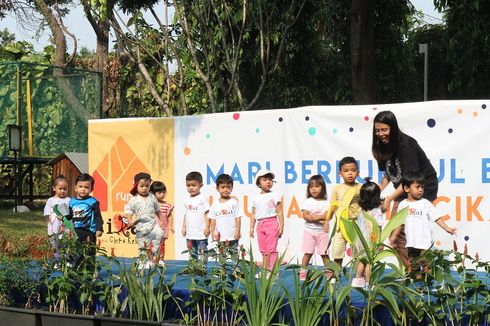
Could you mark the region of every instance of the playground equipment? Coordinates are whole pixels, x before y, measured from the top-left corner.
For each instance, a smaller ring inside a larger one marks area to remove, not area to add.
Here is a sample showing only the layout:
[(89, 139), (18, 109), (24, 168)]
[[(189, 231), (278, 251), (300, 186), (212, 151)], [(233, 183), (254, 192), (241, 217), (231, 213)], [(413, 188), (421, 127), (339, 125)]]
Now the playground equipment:
[[(65, 152), (87, 152), (88, 143), (87, 134), (87, 120), (102, 118), (102, 75), (97, 72), (20, 62), (0, 63), (0, 199), (16, 198), (17, 204), (22, 204), (25, 193), (22, 189), (29, 188), (28, 196), (31, 200), (48, 195), (45, 191), (39, 191), (42, 187), (34, 182), (34, 175), (49, 174), (42, 170), (47, 162), (54, 157)], [(10, 145), (16, 141), (12, 137), (14, 129), (17, 133), (19, 147), (15, 150)]]

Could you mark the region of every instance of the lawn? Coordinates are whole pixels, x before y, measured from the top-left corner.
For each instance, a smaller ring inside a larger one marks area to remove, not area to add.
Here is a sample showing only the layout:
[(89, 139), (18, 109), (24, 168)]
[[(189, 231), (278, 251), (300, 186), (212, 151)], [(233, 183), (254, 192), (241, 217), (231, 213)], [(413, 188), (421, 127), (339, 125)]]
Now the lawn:
[(25, 213), (16, 213), (9, 209), (2, 208), (0, 211), (0, 254), (4, 254), (17, 257), (24, 257), (32, 255), (38, 256), (39, 252), (46, 248), (47, 234), (47, 228), (45, 219), (42, 210), (35, 210)]

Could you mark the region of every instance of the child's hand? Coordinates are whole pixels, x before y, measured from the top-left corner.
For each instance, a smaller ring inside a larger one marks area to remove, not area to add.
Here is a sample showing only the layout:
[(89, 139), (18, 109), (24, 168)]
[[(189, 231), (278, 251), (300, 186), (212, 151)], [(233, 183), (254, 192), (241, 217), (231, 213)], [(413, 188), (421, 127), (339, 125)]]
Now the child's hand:
[(176, 233), (175, 232), (173, 225), (170, 226), (170, 230), (172, 233)]
[(327, 222), (326, 221), (323, 225), (323, 231), (327, 233), (329, 233), (329, 223)]
[(210, 232), (209, 228), (205, 228), (204, 233), (204, 234), (207, 238), (210, 234)]
[(186, 229), (187, 228), (183, 227), (181, 232), (183, 237), (187, 236), (186, 235)]
[(239, 240), (241, 236), (240, 232), (241, 231), (235, 230), (234, 237), (235, 240)]
[(213, 241), (219, 241), (220, 239), (220, 233), (216, 231), (212, 234), (212, 237)]
[(277, 236), (280, 238), (282, 236), (284, 227), (283, 225), (279, 225), (277, 232)]
[(449, 233), (453, 235), (456, 235), (457, 228), (453, 228), (449, 227), (447, 231)]
[(250, 234), (249, 232), (250, 238), (254, 238), (254, 228), (250, 228)]
[(61, 225), (60, 229), (60, 233), (65, 233), (66, 229), (65, 225), (63, 225), (65, 224)]
[(101, 237), (102, 235), (102, 231), (96, 231), (96, 237)]

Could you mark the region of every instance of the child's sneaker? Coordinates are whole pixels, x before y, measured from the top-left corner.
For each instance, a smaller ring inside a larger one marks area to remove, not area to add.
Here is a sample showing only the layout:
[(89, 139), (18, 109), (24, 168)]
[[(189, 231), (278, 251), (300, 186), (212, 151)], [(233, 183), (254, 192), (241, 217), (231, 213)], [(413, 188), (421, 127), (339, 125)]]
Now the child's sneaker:
[(305, 281), (306, 279), (307, 274), (307, 270), (303, 269), (301, 269), (299, 273), (299, 280), (301, 281)]
[(356, 277), (352, 279), (352, 281), (351, 286), (354, 287), (361, 288), (365, 288), (366, 286), (366, 282), (364, 278), (360, 277), (361, 278)]

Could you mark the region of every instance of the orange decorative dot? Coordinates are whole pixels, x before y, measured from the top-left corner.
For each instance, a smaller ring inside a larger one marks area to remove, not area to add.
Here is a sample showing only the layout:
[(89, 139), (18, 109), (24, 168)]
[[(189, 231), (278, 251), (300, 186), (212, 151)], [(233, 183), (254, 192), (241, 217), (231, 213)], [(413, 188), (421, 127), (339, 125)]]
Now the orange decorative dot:
[(440, 240), (438, 240), (435, 242), (436, 246), (441, 246), (441, 244), (442, 244)]
[(458, 108), (457, 111), (457, 113), (461, 114), (463, 111), (461, 108)]
[(185, 155), (189, 155), (191, 151), (192, 150), (188, 147), (185, 147), (184, 149), (184, 153)]
[(477, 113), (476, 111), (472, 113), (473, 117), (477, 117), (478, 115), (478, 111)]

